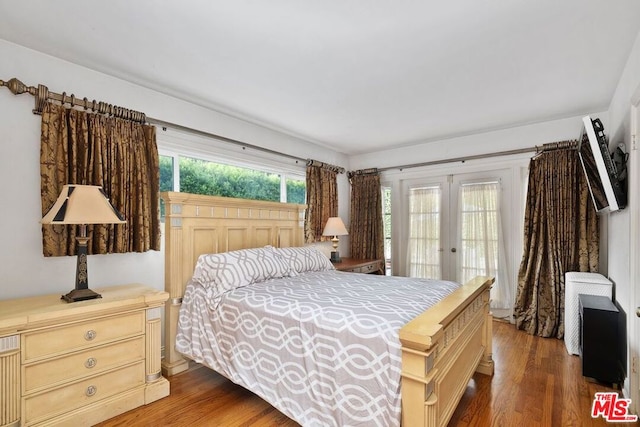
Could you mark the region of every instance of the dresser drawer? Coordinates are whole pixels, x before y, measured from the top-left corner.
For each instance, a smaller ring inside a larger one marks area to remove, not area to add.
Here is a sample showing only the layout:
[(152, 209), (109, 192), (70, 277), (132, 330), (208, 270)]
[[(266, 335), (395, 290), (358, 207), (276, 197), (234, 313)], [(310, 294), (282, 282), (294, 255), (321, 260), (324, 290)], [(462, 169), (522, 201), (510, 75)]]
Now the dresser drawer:
[(335, 263), (334, 266), (337, 270), (344, 272), (362, 273), (367, 274), (374, 273), (379, 274), (383, 273), (384, 260), (380, 259), (361, 259), (344, 257), (340, 263)]
[(23, 412), (24, 416), (23, 423), (27, 425), (47, 419), (59, 414), (69, 412), (73, 410), (123, 392), (138, 386), (143, 386), (145, 382), (145, 362), (143, 360), (134, 364), (81, 380), (63, 387), (51, 389), (46, 392), (26, 397), (23, 401)]
[(25, 366), (23, 373), (23, 393), (27, 394), (42, 388), (55, 385), (64, 382), (74, 381), (90, 375), (94, 375), (132, 362), (145, 359), (145, 339), (143, 335), (135, 338), (124, 341), (88, 349), (68, 355), (46, 360)]
[(358, 272), (365, 273), (371, 273), (379, 271), (381, 267), (379, 263), (373, 263), (361, 267)]
[(81, 322), (55, 328), (50, 328), (23, 334), (23, 350), (22, 354), (24, 363), (50, 356), (54, 356), (103, 344), (129, 337), (145, 334), (145, 311), (137, 311), (116, 316), (106, 317), (84, 322)]
[(373, 264), (369, 264), (361, 266), (356, 266), (348, 268), (344, 268), (340, 271), (348, 272), (363, 273), (367, 274), (375, 272), (378, 272), (380, 269), (380, 265), (377, 263), (371, 263)]

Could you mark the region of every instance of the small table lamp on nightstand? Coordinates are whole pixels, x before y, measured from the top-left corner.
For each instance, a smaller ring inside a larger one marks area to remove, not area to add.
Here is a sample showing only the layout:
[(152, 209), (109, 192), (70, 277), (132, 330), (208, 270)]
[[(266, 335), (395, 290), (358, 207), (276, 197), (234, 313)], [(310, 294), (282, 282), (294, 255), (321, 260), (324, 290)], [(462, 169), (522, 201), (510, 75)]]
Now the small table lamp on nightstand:
[(323, 236), (334, 236), (331, 240), (333, 244), (333, 250), (331, 253), (331, 262), (338, 263), (342, 261), (339, 254), (338, 247), (339, 240), (337, 236), (344, 235), (348, 235), (345, 225), (339, 217), (330, 217), (327, 222), (323, 231)]
[(98, 186), (69, 184), (64, 186), (57, 200), (41, 221), (41, 224), (64, 225), (71, 224), (80, 226), (80, 235), (76, 237), (78, 244), (76, 279), (75, 289), (61, 297), (67, 302), (73, 302), (97, 298), (102, 296), (88, 288), (87, 253), (87, 244), (89, 239), (86, 228), (87, 224), (122, 224), (126, 223), (122, 215), (112, 206), (102, 188)]

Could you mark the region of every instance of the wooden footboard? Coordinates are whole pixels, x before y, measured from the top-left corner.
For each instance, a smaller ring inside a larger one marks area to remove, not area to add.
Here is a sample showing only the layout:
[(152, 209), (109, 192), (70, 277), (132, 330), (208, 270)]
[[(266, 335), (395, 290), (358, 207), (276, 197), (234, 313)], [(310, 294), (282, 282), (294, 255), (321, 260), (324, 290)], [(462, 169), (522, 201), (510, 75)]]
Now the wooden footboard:
[(435, 306), (413, 319), (400, 330), (400, 338), (402, 345), (402, 414), (403, 426), (446, 426), (475, 371), (492, 376), (494, 368), (492, 357), (492, 318), (489, 308), (489, 290), (495, 279), (487, 277), (476, 277), (464, 285)]
[[(450, 418), (470, 378), (475, 371), (490, 375), (494, 372), (491, 354), (491, 315), (489, 311), (489, 291), (493, 278), (478, 277), (463, 286), (432, 308), (417, 317), (402, 328), (400, 334), (402, 345), (402, 405), (404, 426), (444, 426)], [(199, 255), (272, 245), (278, 247), (299, 246), (303, 245), (303, 223), (304, 205), (257, 201), (169, 192), (160, 194), (165, 204), (165, 289), (170, 295), (165, 314), (165, 355), (162, 366), (164, 375), (172, 375), (188, 369), (188, 361), (175, 351), (175, 341), (180, 307), (187, 283), (193, 273)]]

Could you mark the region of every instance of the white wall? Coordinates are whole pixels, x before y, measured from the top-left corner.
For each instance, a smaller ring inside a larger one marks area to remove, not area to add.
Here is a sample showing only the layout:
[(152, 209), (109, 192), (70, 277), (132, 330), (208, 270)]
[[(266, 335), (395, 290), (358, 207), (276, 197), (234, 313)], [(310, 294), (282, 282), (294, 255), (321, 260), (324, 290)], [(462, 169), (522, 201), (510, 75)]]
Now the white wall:
[[(640, 86), (640, 33), (634, 45), (616, 90), (609, 109), (609, 126), (610, 148), (614, 148), (619, 142), (624, 142), (628, 150), (631, 150), (630, 112), (631, 98)], [(612, 213), (608, 216), (608, 228), (609, 254), (606, 273), (616, 285), (616, 296), (619, 301), (630, 301), (630, 286), (628, 274), (630, 261), (629, 256), (629, 210), (625, 209), (620, 211)], [(638, 190), (628, 191), (629, 198), (633, 198)], [(629, 306), (624, 309), (629, 313), (635, 311), (635, 307)]]
[[(76, 257), (44, 258), (42, 254), (39, 221), (41, 217), (39, 161), (40, 117), (32, 113), (34, 98), (27, 94), (15, 96), (6, 88), (0, 88), (0, 183), (0, 200), (4, 201), (0, 213), (0, 299), (4, 299), (50, 293), (66, 293), (74, 287)], [(102, 101), (145, 112), (148, 116), (272, 149), (302, 158), (311, 158), (345, 167), (348, 163), (345, 156), (299, 139), (239, 120), (157, 92), (0, 40), (0, 78), (6, 81), (14, 76), (28, 85), (44, 84), (51, 90)], [(88, 256), (89, 286), (95, 288), (125, 283), (140, 282), (160, 289), (164, 289), (164, 266), (163, 253), (151, 251), (143, 254), (113, 254)], [(345, 175), (339, 175), (339, 210), (344, 219), (348, 217), (349, 186)], [(346, 255), (347, 239), (341, 239), (341, 252)]]
[[(635, 315), (636, 307), (640, 298), (640, 290), (636, 289), (638, 285), (638, 278), (631, 275), (631, 263), (636, 264), (640, 261), (638, 253), (631, 253), (630, 249), (633, 243), (638, 247), (640, 236), (630, 234), (631, 225), (630, 220), (630, 214), (631, 208), (637, 210), (640, 203), (638, 199), (638, 188), (629, 187), (628, 194), (630, 206), (626, 209), (610, 214), (607, 219), (608, 223), (609, 256), (607, 266), (608, 277), (614, 282), (616, 299), (626, 313), (627, 317), (628, 349), (628, 366), (630, 371), (633, 364), (632, 359), (640, 356), (640, 326)], [(632, 151), (631, 131), (631, 113), (632, 97), (640, 95), (640, 34), (638, 34), (627, 62), (618, 84), (609, 108), (610, 125), (609, 130), (611, 148), (615, 147), (619, 142), (624, 142), (628, 151), (637, 158), (639, 154), (637, 150)], [(626, 381), (624, 387), (625, 395), (631, 397), (636, 410), (640, 407), (638, 388), (640, 384), (637, 373), (631, 373), (634, 377)]]
[[(442, 140), (354, 156), (350, 158), (350, 169), (362, 169), (372, 167), (383, 168), (446, 159), (533, 147), (546, 143), (579, 138), (581, 128), (581, 117), (576, 116), (563, 119), (539, 123)], [(601, 117), (607, 113), (594, 112), (594, 116)]]

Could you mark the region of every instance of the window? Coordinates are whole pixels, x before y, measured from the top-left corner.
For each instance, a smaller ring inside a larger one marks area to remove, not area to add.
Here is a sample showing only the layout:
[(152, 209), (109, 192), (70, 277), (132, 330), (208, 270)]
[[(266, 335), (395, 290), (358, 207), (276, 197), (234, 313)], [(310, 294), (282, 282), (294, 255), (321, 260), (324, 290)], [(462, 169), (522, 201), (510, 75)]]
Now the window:
[(392, 275), (392, 268), (391, 261), (392, 257), (391, 250), (391, 187), (381, 187), (382, 195), (382, 209), (384, 245), (385, 269), (387, 275)]
[[(173, 191), (197, 194), (302, 204), (306, 203), (306, 179), (305, 162), (292, 161), (276, 154), (266, 154), (234, 147), (215, 139), (192, 133), (163, 128), (162, 132), (158, 134), (158, 145), (160, 165), (160, 192)], [(161, 217), (164, 220), (164, 207), (161, 199), (160, 205)]]
[(288, 177), (287, 176), (285, 180), (286, 186), (286, 202), (289, 203), (306, 204), (306, 179), (299, 179)]
[[(306, 203), (306, 182), (303, 171), (298, 177), (291, 174), (258, 170), (252, 167), (245, 167), (225, 164), (197, 158), (172, 154), (161, 154), (159, 158), (160, 170), (160, 191), (178, 191), (187, 193), (272, 201), (277, 201), (302, 204)], [(161, 200), (161, 216), (164, 217), (164, 207)]]
[[(159, 155), (159, 171), (160, 179), (159, 192), (174, 191), (174, 157), (166, 155)], [(160, 207), (160, 218), (161, 222), (164, 222), (165, 214), (165, 206), (164, 201), (161, 197), (159, 201)]]
[(217, 163), (205, 160), (181, 156), (179, 160), (180, 191), (188, 193), (271, 201), (280, 201), (280, 176), (275, 173), (264, 172), (252, 169)]

